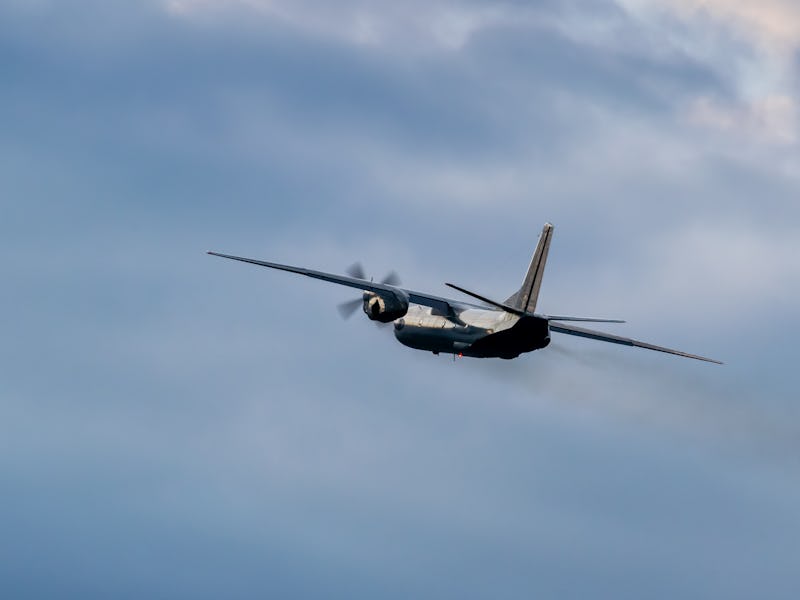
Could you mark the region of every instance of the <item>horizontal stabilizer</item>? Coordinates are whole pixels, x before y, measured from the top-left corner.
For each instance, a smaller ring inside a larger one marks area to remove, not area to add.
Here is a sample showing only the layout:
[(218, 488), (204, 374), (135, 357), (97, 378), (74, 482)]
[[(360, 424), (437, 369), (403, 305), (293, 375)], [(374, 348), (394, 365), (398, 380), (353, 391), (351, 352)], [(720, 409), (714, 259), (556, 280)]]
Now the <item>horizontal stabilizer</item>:
[(498, 302), (450, 283), (445, 283), (445, 285), (483, 302), (507, 312), (519, 316), (523, 316), (527, 314), (523, 311), (509, 305)]
[(545, 315), (536, 315), (551, 321), (583, 322), (608, 323), (625, 323), (625, 320), (611, 319), (606, 319), (582, 317), (559, 316)]

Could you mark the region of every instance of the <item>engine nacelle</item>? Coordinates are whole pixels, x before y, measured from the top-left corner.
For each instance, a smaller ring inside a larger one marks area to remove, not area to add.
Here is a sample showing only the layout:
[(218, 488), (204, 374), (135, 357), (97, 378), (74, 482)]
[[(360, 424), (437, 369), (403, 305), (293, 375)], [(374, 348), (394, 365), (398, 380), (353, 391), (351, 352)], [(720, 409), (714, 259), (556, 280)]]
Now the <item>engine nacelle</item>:
[(409, 307), (409, 299), (405, 294), (398, 290), (398, 291), (378, 293), (368, 292), (364, 292), (363, 299), (363, 311), (371, 320), (388, 323), (406, 315)]

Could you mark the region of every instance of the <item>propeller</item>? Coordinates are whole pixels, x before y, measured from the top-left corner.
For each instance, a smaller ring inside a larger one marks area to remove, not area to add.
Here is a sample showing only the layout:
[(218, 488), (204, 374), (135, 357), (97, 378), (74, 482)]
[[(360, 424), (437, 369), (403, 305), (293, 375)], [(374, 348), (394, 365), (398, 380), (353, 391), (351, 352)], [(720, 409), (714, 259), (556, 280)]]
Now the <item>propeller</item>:
[(401, 281), (399, 275), (393, 270), (385, 276), (381, 281), (382, 284), (393, 286), (397, 286), (401, 285)]
[(356, 262), (349, 266), (346, 271), (351, 277), (364, 280), (366, 277), (362, 264), (360, 262)]
[(361, 306), (363, 301), (360, 297), (352, 300), (344, 302), (338, 305), (337, 308), (342, 318), (346, 320), (350, 318)]
[[(363, 302), (363, 298), (358, 298), (341, 303), (336, 307), (343, 319), (349, 319), (361, 306)], [(357, 261), (346, 269), (347, 274), (356, 279), (367, 280), (367, 276), (361, 263)], [(393, 269), (380, 282), (381, 284), (393, 286), (401, 285), (401, 281), (399, 276)], [(368, 279), (372, 282), (372, 278)]]

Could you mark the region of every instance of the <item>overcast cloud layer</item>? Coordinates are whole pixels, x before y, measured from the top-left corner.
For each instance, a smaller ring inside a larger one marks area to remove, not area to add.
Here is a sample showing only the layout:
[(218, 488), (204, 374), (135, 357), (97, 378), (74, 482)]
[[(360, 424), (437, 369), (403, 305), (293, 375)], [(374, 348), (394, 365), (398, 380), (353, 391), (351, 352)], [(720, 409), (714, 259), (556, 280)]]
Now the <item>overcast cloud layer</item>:
[[(0, 395), (0, 595), (7, 597), (140, 597), (794, 598), (800, 582), (800, 423), (796, 405), (800, 276), (800, 131), (797, 69), (800, 11), (790, 0), (662, 0), (404, 3), (238, 0), (94, 1), (0, 1), (0, 226), (3, 332)], [(557, 226), (539, 306), (544, 312), (625, 318), (613, 331), (725, 360), (724, 367), (559, 336), (549, 348), (512, 362), (447, 359), (411, 351), (362, 317), (340, 322), (334, 305), (353, 296), (347, 289), (207, 257), (210, 249), (339, 272), (359, 258), (376, 278), (395, 268), (409, 287), (445, 295), (444, 280), (503, 299), (518, 287), (543, 221)]]

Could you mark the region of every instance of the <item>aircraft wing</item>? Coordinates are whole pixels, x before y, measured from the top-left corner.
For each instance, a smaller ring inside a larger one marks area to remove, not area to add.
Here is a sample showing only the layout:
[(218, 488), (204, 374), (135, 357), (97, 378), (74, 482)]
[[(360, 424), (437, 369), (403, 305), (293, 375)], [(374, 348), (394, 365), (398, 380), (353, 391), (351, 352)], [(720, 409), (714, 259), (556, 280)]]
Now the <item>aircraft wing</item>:
[(724, 364), (716, 360), (671, 349), (623, 337), (564, 324), (550, 322), (550, 330), (565, 334), (588, 338), (622, 345), (638, 347), (666, 353), (718, 364)]
[(455, 307), (461, 305), (445, 298), (413, 291), (386, 284), (374, 282), (352, 277), (337, 275), (298, 267), (213, 252), (207, 252), (211, 255), (261, 266), (290, 272), (337, 284), (377, 293), (382, 292), (391, 292), (400, 290), (407, 294), (410, 302), (416, 304), (430, 307), (446, 316), (456, 316)]

